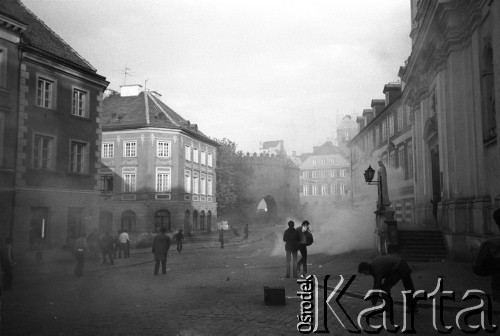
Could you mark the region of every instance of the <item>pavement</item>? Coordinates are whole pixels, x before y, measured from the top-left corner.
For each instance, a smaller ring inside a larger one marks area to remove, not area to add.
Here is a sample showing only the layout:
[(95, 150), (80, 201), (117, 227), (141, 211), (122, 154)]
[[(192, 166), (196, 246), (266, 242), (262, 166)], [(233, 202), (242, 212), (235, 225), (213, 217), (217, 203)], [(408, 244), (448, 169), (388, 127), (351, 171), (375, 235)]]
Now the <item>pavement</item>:
[[(71, 252), (59, 249), (44, 251), (40, 261), (33, 251), (16, 260), (13, 291), (4, 293), (2, 312), (10, 310), (9, 314), (2, 314), (2, 327), (6, 323), (4, 334), (59, 335), (88, 334), (105, 334), (204, 335), (285, 335), (298, 334), (295, 328), (299, 302), (297, 280), (284, 278), (283, 256), (268, 255), (269, 243), (281, 234), (282, 227), (272, 227), (253, 229), (248, 240), (226, 234), (225, 249), (221, 249), (215, 233), (200, 239), (193, 239), (185, 241), (183, 253), (178, 254), (173, 244), (169, 257), (167, 276), (169, 287), (162, 286), (162, 277), (152, 278), (153, 259), (150, 248), (132, 249), (130, 258), (116, 259), (113, 266), (90, 260), (85, 263), (84, 277), (79, 279), (73, 276), (75, 261)], [(429, 293), (435, 290), (438, 278), (443, 278), (443, 289), (455, 292), (455, 301), (445, 300), (443, 307), (450, 321), (459, 310), (472, 306), (469, 302), (462, 302), (461, 298), (467, 290), (476, 289), (490, 293), (490, 278), (473, 275), (470, 264), (449, 260), (438, 262), (410, 262), (415, 287)], [(345, 294), (344, 305), (358, 311), (368, 304), (362, 299), (373, 284), (371, 277), (356, 274), (359, 261), (370, 260), (378, 254), (375, 250), (367, 249), (332, 255), (313, 253), (308, 256), (308, 272), (316, 276), (321, 285), (326, 274), (330, 276), (327, 286), (331, 291), (338, 284), (341, 274), (345, 280), (355, 277)], [(266, 286), (283, 286), (286, 291), (287, 304), (285, 308), (263, 306), (262, 288)], [(16, 333), (9, 332), (25, 318), (43, 325), (39, 333), (25, 326)], [(418, 305), (426, 315), (432, 312), (431, 301), (419, 301)], [(399, 282), (392, 291), (393, 298), (400, 304), (402, 286)], [(494, 315), (499, 315), (500, 307), (497, 302), (493, 305)], [(329, 328), (339, 334), (344, 334), (338, 325)], [(80, 305), (72, 315), (66, 312), (74, 309), (76, 298)], [(425, 322), (432, 320), (425, 316), (420, 319)], [(427, 325), (426, 330), (432, 330), (432, 325)], [(110, 297), (117, 302), (108, 303)], [(158, 301), (159, 296), (167, 301)], [(166, 320), (161, 316), (170, 316)]]
[[(471, 306), (464, 303), (461, 299), (468, 290), (479, 290), (491, 295), (491, 282), (490, 277), (482, 277), (475, 275), (472, 271), (471, 264), (452, 260), (443, 260), (439, 262), (409, 262), (411, 268), (414, 285), (417, 290), (423, 290), (429, 294), (436, 290), (438, 279), (442, 278), (442, 290), (455, 292), (455, 301), (446, 300), (443, 309), (452, 310), (458, 310)], [(324, 276), (331, 275), (327, 286), (329, 290), (333, 290), (343, 275), (344, 285), (352, 275), (357, 275), (344, 295), (362, 299), (373, 286), (372, 277), (362, 275), (357, 273), (357, 267), (360, 261), (369, 261), (378, 255), (377, 250), (357, 250), (336, 255), (310, 254), (308, 258), (308, 274), (315, 274), (322, 288)], [(15, 277), (52, 276), (72, 273), (75, 265), (74, 256), (70, 252), (60, 249), (43, 251), (42, 260), (37, 260), (36, 252), (29, 252), (15, 267)], [(85, 268), (88, 272), (105, 269), (136, 266), (153, 262), (150, 248), (143, 248), (139, 249), (131, 249), (130, 258), (115, 258), (115, 265), (104, 265), (100, 262), (86, 261)], [(250, 236), (248, 240), (243, 240), (242, 236), (235, 237), (229, 231), (225, 236), (225, 248), (252, 244), (261, 241), (277, 230), (273, 227), (270, 228), (262, 228)], [(218, 234), (215, 232), (211, 234), (186, 239), (183, 249), (196, 250), (219, 249)], [(432, 301), (418, 301), (418, 306), (422, 308), (432, 308)], [(404, 289), (400, 281), (393, 289), (393, 293), (399, 293)], [(402, 297), (393, 294), (393, 298), (397, 304), (402, 304)], [(500, 312), (500, 304), (496, 302), (492, 304), (495, 312)], [(175, 243), (173, 243), (169, 253), (175, 253)]]

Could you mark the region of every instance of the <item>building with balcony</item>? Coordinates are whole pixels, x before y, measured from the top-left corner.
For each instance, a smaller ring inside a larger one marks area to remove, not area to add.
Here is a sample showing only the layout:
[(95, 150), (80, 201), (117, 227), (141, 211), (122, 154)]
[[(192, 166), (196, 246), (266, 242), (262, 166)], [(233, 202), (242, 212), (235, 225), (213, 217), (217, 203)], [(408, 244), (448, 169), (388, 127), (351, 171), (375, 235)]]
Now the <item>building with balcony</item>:
[(0, 6), (0, 158), (2, 235), (12, 237), (16, 245), (16, 251), (36, 250), (69, 244), (80, 234), (91, 228), (99, 215), (98, 171), (100, 152), (100, 114), (102, 107), (102, 94), (109, 83), (97, 73), (96, 69), (30, 11), (19, 0), (2, 0)]
[(217, 143), (201, 132), (196, 125), (184, 119), (161, 101), (159, 93), (143, 90), (140, 85), (123, 85), (119, 92), (110, 92), (104, 100), (103, 117), (102, 163), (100, 173), (102, 196), (101, 213), (99, 224), (101, 231), (113, 231), (125, 229), (132, 233), (157, 232), (164, 227), (170, 232), (181, 228), (187, 233), (209, 231), (215, 228), (217, 216), (217, 205), (215, 196)]

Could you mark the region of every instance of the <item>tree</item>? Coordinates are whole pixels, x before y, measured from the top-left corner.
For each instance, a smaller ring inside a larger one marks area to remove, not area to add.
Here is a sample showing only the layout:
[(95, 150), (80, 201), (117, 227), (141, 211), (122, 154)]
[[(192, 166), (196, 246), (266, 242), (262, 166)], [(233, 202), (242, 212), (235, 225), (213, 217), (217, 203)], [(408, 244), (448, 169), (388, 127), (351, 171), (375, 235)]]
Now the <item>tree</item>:
[(235, 169), (236, 149), (236, 145), (237, 144), (226, 138), (221, 139), (223, 140), (215, 139), (219, 146), (217, 151), (216, 164), (216, 172), (217, 176), (216, 185), (216, 196), (218, 204), (217, 207), (218, 216), (223, 217), (231, 209), (236, 208), (238, 197), (238, 189)]

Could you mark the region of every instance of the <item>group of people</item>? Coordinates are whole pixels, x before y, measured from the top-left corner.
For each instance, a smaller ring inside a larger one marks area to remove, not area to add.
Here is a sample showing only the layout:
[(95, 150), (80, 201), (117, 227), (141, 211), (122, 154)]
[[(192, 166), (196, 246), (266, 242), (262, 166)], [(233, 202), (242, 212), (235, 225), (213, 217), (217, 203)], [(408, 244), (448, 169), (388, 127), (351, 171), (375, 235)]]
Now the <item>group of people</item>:
[[(292, 267), (293, 277), (297, 279), (297, 274), (300, 270), (302, 265), (303, 276), (307, 275), (307, 247), (313, 243), (313, 237), (309, 227), (310, 224), (307, 220), (303, 221), (301, 226), (297, 228), (293, 227), (296, 225), (291, 219), (288, 223), (288, 228), (283, 235), (283, 241), (285, 242), (286, 260), (286, 278), (290, 278), (290, 270)], [(301, 259), (297, 261), (299, 250), (301, 254)], [(292, 262), (292, 266), (291, 268), (290, 262)]]

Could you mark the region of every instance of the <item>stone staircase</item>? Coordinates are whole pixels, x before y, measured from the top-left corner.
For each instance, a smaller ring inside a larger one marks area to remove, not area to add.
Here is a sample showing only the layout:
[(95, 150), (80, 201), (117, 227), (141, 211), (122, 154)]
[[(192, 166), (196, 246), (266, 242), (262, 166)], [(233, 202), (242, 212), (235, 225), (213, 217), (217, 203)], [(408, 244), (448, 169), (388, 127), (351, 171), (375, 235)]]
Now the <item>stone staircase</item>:
[(437, 230), (398, 230), (400, 255), (406, 260), (411, 261), (442, 261), (448, 257), (448, 252), (441, 232)]

